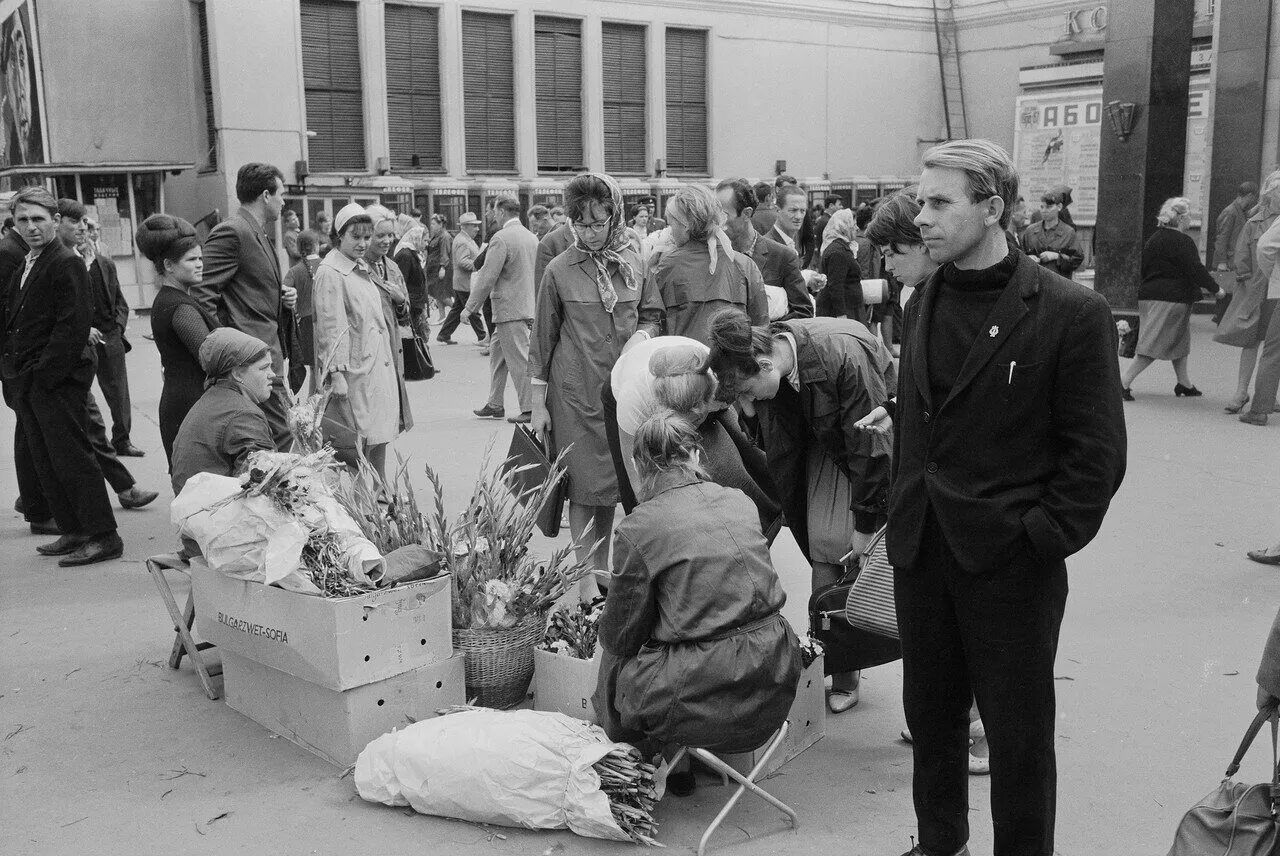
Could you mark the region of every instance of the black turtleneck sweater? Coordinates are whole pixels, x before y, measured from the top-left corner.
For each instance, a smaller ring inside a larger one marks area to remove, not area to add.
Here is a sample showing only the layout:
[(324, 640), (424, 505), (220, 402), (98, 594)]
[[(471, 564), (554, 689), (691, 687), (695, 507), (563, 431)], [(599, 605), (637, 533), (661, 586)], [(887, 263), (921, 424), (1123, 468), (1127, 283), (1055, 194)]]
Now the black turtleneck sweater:
[(940, 406), (945, 401), (956, 381), (973, 343), (979, 335), (986, 335), (987, 321), (1002, 292), (1009, 284), (1020, 254), (1012, 249), (1001, 262), (989, 268), (978, 270), (960, 270), (951, 262), (941, 268), (940, 287), (928, 332), (927, 349), (929, 378), (934, 406)]

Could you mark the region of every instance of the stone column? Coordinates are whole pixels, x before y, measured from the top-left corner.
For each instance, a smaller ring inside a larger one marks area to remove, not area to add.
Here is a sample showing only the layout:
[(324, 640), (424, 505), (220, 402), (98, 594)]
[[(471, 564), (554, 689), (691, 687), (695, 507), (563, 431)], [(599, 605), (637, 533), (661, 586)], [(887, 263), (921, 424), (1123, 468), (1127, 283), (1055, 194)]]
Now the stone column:
[[(1096, 263), (1095, 288), (1108, 298), (1114, 309), (1136, 309), (1143, 245), (1156, 228), (1155, 217), (1163, 200), (1183, 194), (1191, 46), (1194, 0), (1112, 0), (1109, 10), (1105, 50), (1099, 186), (1099, 209), (1095, 231)], [(1137, 109), (1132, 131), (1125, 141), (1117, 137), (1105, 112), (1111, 101), (1134, 103)]]

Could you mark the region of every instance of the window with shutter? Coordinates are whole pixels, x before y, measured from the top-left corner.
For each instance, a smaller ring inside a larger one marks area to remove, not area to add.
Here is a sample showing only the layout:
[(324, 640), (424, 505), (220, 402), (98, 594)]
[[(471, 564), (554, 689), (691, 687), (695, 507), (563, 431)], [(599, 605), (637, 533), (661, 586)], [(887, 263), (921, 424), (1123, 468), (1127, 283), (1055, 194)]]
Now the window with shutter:
[(309, 166), (315, 172), (343, 170), (364, 171), (368, 168), (366, 159), (356, 3), (348, 0), (301, 0), (301, 33), (307, 129), (316, 133), (308, 140)]
[(390, 143), (390, 162), (393, 169), (432, 172), (444, 172), (440, 86), (439, 9), (431, 7), (387, 4), (385, 8), (385, 36), (388, 119)]
[(516, 172), (515, 149), (514, 87), (512, 20), (511, 16), (463, 11), (462, 18), (466, 163), (468, 172), (488, 172), (511, 173)]
[(707, 136), (707, 97), (706, 93), (707, 63), (707, 31), (669, 28), (665, 32), (666, 60), (667, 168), (673, 172), (708, 173)]
[(578, 172), (584, 170), (582, 106), (582, 46), (581, 21), (540, 16), (535, 18), (535, 71), (537, 154), (539, 172)]
[(201, 66), (201, 80), (204, 103), (205, 135), (206, 150), (204, 164), (206, 169), (216, 169), (218, 164), (217, 140), (210, 59), (208, 21), (206, 3), (196, 3), (197, 24), (199, 43), (199, 54)]
[(646, 141), (647, 137), (646, 112), (646, 27), (606, 22), (602, 26), (603, 54), (603, 106), (605, 168), (608, 173), (647, 173)]

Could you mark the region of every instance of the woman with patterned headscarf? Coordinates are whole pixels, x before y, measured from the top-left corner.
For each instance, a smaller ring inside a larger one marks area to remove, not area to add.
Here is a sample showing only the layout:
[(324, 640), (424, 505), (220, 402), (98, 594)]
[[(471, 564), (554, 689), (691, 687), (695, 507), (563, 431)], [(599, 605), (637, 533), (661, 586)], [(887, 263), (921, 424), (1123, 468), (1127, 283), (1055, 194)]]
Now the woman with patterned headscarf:
[(736, 307), (746, 312), (754, 325), (768, 324), (768, 301), (760, 271), (751, 258), (735, 251), (722, 227), (723, 210), (714, 192), (704, 185), (690, 185), (681, 189), (667, 204), (666, 217), (674, 248), (664, 253), (652, 266), (649, 276), (661, 296), (666, 313), (666, 334), (690, 337), (708, 345), (711, 318), (721, 310)]
[[(619, 488), (606, 436), (601, 394), (611, 370), (631, 335), (656, 336), (663, 319), (662, 299), (652, 284), (646, 280), (639, 257), (629, 242), (622, 193), (614, 179), (601, 173), (585, 173), (571, 180), (565, 188), (565, 204), (574, 242), (548, 265), (539, 285), (529, 360), (533, 396), (531, 428), (538, 434), (554, 434), (555, 445), (567, 451), (570, 530), (594, 569), (608, 570), (608, 544)], [(594, 579), (584, 580), (579, 594), (587, 601), (597, 593)], [(598, 541), (594, 554), (588, 557), (585, 552)]]
[(816, 317), (845, 317), (864, 322), (861, 282), (862, 272), (856, 257), (855, 240), (857, 232), (854, 212), (848, 209), (840, 209), (830, 218), (823, 232), (820, 259), (818, 270), (827, 277), (827, 284), (816, 296)]

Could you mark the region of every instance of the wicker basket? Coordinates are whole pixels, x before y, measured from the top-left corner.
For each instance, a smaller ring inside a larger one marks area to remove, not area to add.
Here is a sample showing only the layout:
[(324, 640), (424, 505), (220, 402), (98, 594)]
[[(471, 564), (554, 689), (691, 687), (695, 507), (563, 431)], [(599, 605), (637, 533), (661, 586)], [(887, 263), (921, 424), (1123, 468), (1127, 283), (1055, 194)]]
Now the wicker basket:
[(533, 615), (511, 629), (453, 629), (453, 646), (465, 654), (465, 673), (466, 697), (480, 706), (502, 709), (514, 707), (526, 699), (534, 669), (534, 648), (545, 632), (545, 618)]

